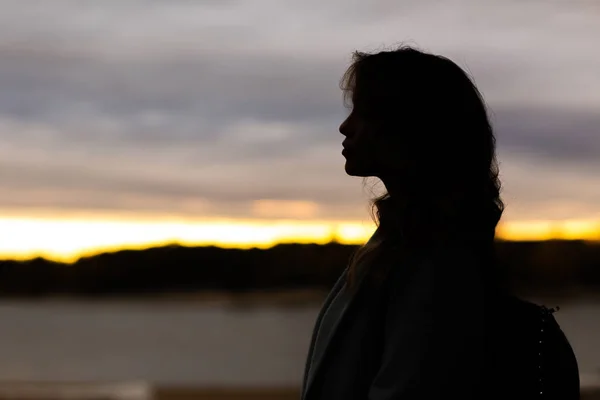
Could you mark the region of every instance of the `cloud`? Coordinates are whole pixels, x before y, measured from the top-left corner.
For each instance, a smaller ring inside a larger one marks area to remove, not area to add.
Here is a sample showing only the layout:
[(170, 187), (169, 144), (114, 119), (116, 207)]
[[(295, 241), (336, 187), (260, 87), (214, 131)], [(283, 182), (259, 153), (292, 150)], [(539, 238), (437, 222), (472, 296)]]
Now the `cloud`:
[(500, 143), (507, 151), (528, 152), (531, 156), (551, 160), (555, 163), (575, 163), (583, 167), (589, 167), (598, 168), (600, 161), (597, 156), (600, 152), (600, 115), (586, 110), (572, 110), (545, 108), (522, 108), (497, 108), (495, 114), (495, 127), (498, 133), (498, 139)]
[(253, 202), (253, 207), (252, 211), (254, 215), (261, 217), (295, 218), (316, 218), (319, 206), (315, 202), (298, 201), (287, 201), (263, 199), (264, 200), (258, 200)]
[[(539, 1), (485, 3), (471, 1), (423, 3), (336, 1), (192, 1), (27, 1), (0, 1), (3, 11), (0, 20), (0, 184), (3, 188), (0, 208), (44, 206), (62, 208), (175, 210), (193, 214), (251, 215), (257, 200), (318, 204), (314, 216), (360, 217), (366, 215), (360, 181), (344, 176), (338, 127), (345, 114), (337, 84), (353, 49), (369, 50), (407, 40), (428, 50), (447, 55), (471, 71), (492, 110), (507, 182), (514, 200), (541, 211), (542, 204), (598, 201), (597, 192), (577, 190), (572, 181), (583, 187), (600, 186), (591, 171), (598, 168), (600, 87), (600, 59), (591, 38), (599, 36), (598, 9), (592, 3)], [(559, 186), (548, 177), (548, 166), (570, 171)]]
[(506, 215), (509, 219), (532, 220), (600, 219), (600, 210), (597, 205), (600, 200), (600, 185), (598, 185), (597, 170), (583, 168), (575, 163), (559, 163), (547, 158), (533, 157), (526, 152), (513, 153), (502, 156), (501, 176), (504, 186), (502, 196), (506, 206)]

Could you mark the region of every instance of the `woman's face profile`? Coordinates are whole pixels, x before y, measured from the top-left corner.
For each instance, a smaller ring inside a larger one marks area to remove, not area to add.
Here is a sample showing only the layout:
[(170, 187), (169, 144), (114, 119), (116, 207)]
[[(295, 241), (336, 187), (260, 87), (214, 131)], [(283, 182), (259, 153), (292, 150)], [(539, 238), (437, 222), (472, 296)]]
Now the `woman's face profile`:
[(345, 167), (346, 173), (351, 176), (364, 177), (376, 176), (380, 177), (390, 171), (396, 169), (399, 163), (398, 154), (390, 142), (385, 136), (382, 131), (378, 132), (374, 129), (373, 124), (369, 124), (358, 112), (352, 110), (348, 117), (343, 121), (339, 128), (339, 132), (346, 137), (342, 144), (344, 149), (342, 153), (346, 160)]

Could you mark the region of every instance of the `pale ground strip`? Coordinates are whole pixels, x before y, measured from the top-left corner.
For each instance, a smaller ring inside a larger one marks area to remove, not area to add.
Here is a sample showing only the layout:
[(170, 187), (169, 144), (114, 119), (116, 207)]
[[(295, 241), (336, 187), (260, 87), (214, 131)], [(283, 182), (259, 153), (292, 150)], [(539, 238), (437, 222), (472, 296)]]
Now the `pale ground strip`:
[[(297, 388), (207, 388), (154, 387), (148, 382), (86, 383), (53, 383), (47, 382), (39, 383), (7, 382), (0, 384), (0, 400), (189, 400), (193, 399), (198, 400), (290, 400), (299, 398), (299, 393)], [(600, 400), (600, 375), (581, 375), (582, 391), (582, 400)]]

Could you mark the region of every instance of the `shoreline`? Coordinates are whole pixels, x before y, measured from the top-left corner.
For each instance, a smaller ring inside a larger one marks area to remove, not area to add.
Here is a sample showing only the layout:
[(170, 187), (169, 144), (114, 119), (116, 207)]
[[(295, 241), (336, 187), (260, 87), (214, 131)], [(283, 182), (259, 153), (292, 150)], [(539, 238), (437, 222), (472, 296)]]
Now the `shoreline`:
[[(37, 383), (0, 383), (0, 400), (53, 400), (70, 399), (89, 400), (102, 398), (108, 400), (297, 400), (300, 396), (300, 387), (235, 387), (231, 388), (221, 387), (168, 386), (154, 385), (147, 383), (123, 383), (119, 384), (97, 383), (53, 383), (49, 382)], [(600, 386), (581, 388), (581, 400), (600, 400)]]
[(145, 294), (93, 296), (54, 295), (34, 297), (17, 296), (5, 297), (0, 298), (0, 304), (12, 302), (33, 303), (74, 303), (97, 304), (122, 303), (154, 305), (167, 304), (175, 304), (226, 305), (243, 307), (266, 306), (303, 306), (320, 305), (326, 297), (328, 291), (324, 289), (290, 289), (288, 290), (266, 290), (237, 293), (222, 291), (206, 291), (194, 293), (167, 293)]
[[(287, 307), (285, 308), (320, 306), (327, 296), (328, 290), (324, 288), (312, 288), (308, 289), (261, 290), (235, 293), (226, 291), (210, 290), (191, 293), (152, 293), (148, 294), (80, 296), (72, 295), (24, 296), (8, 296), (0, 297), (0, 305), (15, 302), (32, 304), (41, 303), (74, 303), (95, 305), (116, 303), (154, 305), (179, 305), (226, 306), (236, 308), (275, 307)], [(600, 301), (600, 292), (589, 292), (575, 291), (567, 295), (560, 295), (536, 292), (515, 292), (518, 297), (525, 299), (531, 299), (538, 302), (548, 303), (567, 304), (582, 301)]]

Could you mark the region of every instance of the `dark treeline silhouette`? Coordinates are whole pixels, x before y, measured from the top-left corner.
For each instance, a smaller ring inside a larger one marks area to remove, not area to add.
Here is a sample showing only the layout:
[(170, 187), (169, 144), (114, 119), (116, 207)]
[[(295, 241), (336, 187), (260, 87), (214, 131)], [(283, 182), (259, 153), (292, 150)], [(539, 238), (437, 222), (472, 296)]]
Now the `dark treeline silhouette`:
[[(332, 242), (324, 245), (310, 244), (280, 244), (268, 249), (225, 249), (217, 247), (188, 247), (172, 245), (141, 250), (124, 250), (82, 258), (72, 264), (57, 263), (41, 258), (24, 261), (0, 261), (0, 297), (24, 297), (58, 295), (93, 296), (156, 294), (211, 291), (243, 292), (259, 290), (329, 289), (345, 267), (357, 246)], [(515, 287), (518, 291), (564, 295), (580, 291), (600, 293), (600, 243), (596, 242), (551, 240), (535, 242), (497, 241), (499, 264), (507, 269)]]

